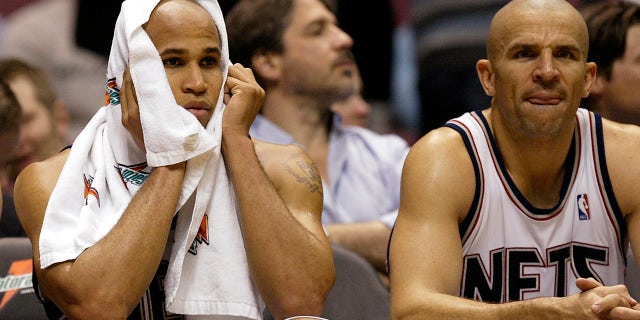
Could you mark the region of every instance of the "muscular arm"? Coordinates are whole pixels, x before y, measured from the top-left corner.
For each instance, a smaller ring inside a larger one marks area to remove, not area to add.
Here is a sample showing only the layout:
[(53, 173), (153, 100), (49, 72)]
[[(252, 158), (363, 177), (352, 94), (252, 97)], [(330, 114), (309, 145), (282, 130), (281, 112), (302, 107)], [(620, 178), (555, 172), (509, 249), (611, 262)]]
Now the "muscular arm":
[(458, 227), (470, 206), (475, 188), (475, 180), (471, 162), (459, 135), (446, 127), (434, 131), (414, 145), (406, 161), (402, 179), (400, 210), (390, 245), (391, 305), (393, 319), (550, 319), (637, 319), (638, 315), (631, 308), (616, 308), (619, 312), (598, 318), (591, 310), (593, 303), (605, 301), (603, 308), (611, 311), (616, 306), (629, 306), (628, 294), (623, 286), (605, 287), (591, 281), (579, 280), (585, 292), (564, 298), (543, 298), (500, 304), (490, 304), (458, 297), (462, 268), (462, 249)]
[(317, 169), (308, 156), (297, 147), (268, 144), (260, 141), (252, 141), (248, 136), (248, 130), (262, 101), (260, 96), (264, 91), (259, 90), (250, 70), (235, 66), (230, 68), (227, 83), (232, 95), (223, 119), (223, 137), (222, 150), (227, 168), (234, 187), (239, 206), (241, 226), (252, 277), (271, 312), (277, 319), (301, 315), (321, 315), (325, 299), (334, 282), (333, 258), (331, 248), (322, 228), (320, 219), (322, 210), (322, 185)]
[(156, 168), (133, 198), (122, 217), (111, 231), (97, 243), (83, 252), (76, 260), (59, 263), (45, 269), (39, 269), (39, 234), (48, 200), (67, 155), (68, 151), (49, 160), (29, 166), (20, 175), (15, 188), (15, 199), (17, 212), (33, 246), (35, 269), (44, 295), (55, 303), (65, 314), (74, 319), (126, 318), (139, 301), (154, 275), (165, 247), (184, 174), (184, 164), (168, 167)]

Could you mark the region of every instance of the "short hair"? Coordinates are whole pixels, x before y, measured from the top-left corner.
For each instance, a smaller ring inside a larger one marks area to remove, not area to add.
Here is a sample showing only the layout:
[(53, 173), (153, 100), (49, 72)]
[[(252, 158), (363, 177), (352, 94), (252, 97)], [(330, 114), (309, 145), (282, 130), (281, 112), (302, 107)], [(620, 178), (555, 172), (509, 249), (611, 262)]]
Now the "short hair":
[(22, 76), (26, 78), (33, 86), (35, 90), (36, 97), (45, 107), (52, 114), (54, 103), (57, 97), (50, 83), (47, 75), (43, 70), (17, 58), (7, 58), (0, 60), (0, 78), (3, 78), (8, 83)]
[(586, 21), (589, 33), (590, 47), (588, 57), (588, 61), (595, 62), (598, 67), (598, 72), (603, 74), (609, 80), (611, 76), (612, 66), (615, 60), (622, 57), (626, 48), (626, 41), (629, 28), (640, 23), (640, 6), (629, 1), (604, 1), (584, 6), (580, 11)]
[(11, 133), (16, 134), (19, 132), (22, 113), (21, 107), (15, 95), (6, 81), (0, 77), (0, 134), (6, 134)]
[[(284, 49), (282, 41), (283, 35), (291, 20), (291, 12), (296, 0), (239, 0), (225, 16), (229, 46), (230, 61), (240, 63), (246, 67), (252, 67), (252, 58), (255, 54), (270, 53), (282, 53)], [(335, 11), (335, 5), (334, 0), (320, 0), (331, 12)], [(257, 82), (264, 87), (264, 81), (256, 73)]]

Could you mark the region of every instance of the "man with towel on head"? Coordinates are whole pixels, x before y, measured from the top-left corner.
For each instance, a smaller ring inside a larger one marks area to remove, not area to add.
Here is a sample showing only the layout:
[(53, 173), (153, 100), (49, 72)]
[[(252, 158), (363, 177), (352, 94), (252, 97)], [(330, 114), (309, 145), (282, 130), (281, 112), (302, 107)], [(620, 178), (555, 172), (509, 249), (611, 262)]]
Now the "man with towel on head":
[(330, 245), (321, 225), (322, 186), (317, 169), (309, 157), (298, 147), (269, 144), (249, 137), (249, 128), (264, 99), (264, 91), (256, 82), (251, 70), (229, 62), (225, 24), (218, 3), (208, 0), (124, 0), (116, 25), (107, 74), (107, 105), (101, 108), (75, 140), (72, 147), (48, 159), (25, 168), (16, 181), (15, 199), (18, 215), (33, 245), (34, 261), (34, 286), (50, 318), (97, 319), (261, 319), (265, 305), (276, 318), (314, 319), (322, 313), (324, 301), (335, 279)]

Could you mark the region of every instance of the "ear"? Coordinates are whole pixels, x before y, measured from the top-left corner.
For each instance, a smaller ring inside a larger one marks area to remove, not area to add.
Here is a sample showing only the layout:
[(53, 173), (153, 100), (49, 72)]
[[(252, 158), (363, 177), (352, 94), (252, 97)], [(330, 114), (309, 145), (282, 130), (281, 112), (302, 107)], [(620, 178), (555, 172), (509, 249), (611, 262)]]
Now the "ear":
[(271, 53), (261, 53), (255, 54), (252, 58), (252, 68), (259, 76), (267, 81), (274, 81), (279, 79), (281, 74), (280, 63), (280, 55), (275, 54)]
[(68, 138), (66, 136), (69, 130), (70, 115), (66, 106), (62, 100), (58, 98), (54, 102), (52, 108), (53, 115), (53, 120), (55, 124), (56, 131), (57, 135), (64, 141)]
[(494, 81), (495, 77), (492, 69), (492, 65), (490, 61), (486, 59), (481, 59), (476, 63), (476, 68), (479, 79), (480, 82), (486, 95), (493, 97), (495, 94), (495, 90)]
[(597, 76), (597, 68), (596, 63), (592, 62), (587, 62), (586, 65), (585, 75), (584, 82), (584, 92), (582, 98), (587, 98), (590, 94), (595, 95), (599, 95), (602, 91), (604, 83), (602, 82), (607, 80), (604, 79), (604, 75), (600, 76)]

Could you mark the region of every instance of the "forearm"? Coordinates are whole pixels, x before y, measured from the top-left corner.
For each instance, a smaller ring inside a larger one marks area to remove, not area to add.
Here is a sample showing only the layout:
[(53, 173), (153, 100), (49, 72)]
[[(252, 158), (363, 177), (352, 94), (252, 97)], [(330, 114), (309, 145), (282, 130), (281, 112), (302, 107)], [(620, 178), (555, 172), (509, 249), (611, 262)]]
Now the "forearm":
[(413, 320), (422, 319), (445, 320), (493, 320), (497, 319), (506, 320), (528, 320), (585, 319), (584, 316), (580, 317), (577, 312), (572, 314), (570, 310), (563, 310), (561, 301), (568, 298), (557, 298), (551, 297), (497, 304), (481, 302), (443, 294), (429, 294), (423, 296), (420, 302), (411, 307), (403, 308), (403, 311), (393, 311), (392, 320)]
[(370, 221), (368, 222), (341, 224), (332, 224), (326, 226), (330, 235), (331, 241), (357, 253), (371, 263), (379, 272), (386, 273), (386, 259), (388, 242), (391, 231), (385, 224), (379, 221)]
[[(184, 163), (175, 166), (156, 168), (132, 199), (129, 205), (116, 225), (103, 239), (83, 252), (67, 269), (64, 276), (69, 280), (64, 282), (69, 284), (66, 292), (71, 294), (65, 298), (81, 313), (116, 314), (128, 313), (139, 301), (155, 274), (165, 248), (184, 174)], [(101, 308), (95, 311), (91, 308)]]
[[(333, 283), (334, 277), (331, 251), (326, 238), (323, 236), (318, 217), (310, 213), (297, 219), (289, 209), (258, 161), (253, 144), (248, 137), (223, 134), (223, 152), (227, 168), (234, 186), (240, 210), (240, 219), (248, 258), (253, 278), (270, 308), (271, 313), (286, 315), (290, 312), (312, 315), (321, 313), (325, 297)], [(317, 219), (319, 236), (310, 231), (299, 219)]]

